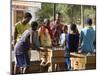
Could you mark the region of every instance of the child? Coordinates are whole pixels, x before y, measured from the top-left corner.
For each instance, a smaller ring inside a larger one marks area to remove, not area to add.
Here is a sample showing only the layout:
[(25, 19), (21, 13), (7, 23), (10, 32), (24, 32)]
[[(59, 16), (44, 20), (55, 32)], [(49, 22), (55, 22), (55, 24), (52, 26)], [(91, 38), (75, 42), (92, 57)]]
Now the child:
[(71, 63), (70, 56), (70, 52), (78, 52), (79, 38), (79, 33), (75, 24), (71, 24), (70, 26), (70, 30), (71, 30), (67, 35), (66, 39), (67, 43), (65, 49), (67, 51), (66, 54), (66, 59), (67, 69), (70, 70), (71, 70)]
[(66, 59), (67, 70), (70, 70), (71, 69), (71, 65), (70, 62), (71, 64), (70, 57), (70, 52), (68, 48), (67, 47), (67, 37), (68, 27), (67, 26), (63, 26), (62, 31), (63, 29), (63, 33), (61, 34), (59, 43), (61, 47), (62, 46), (64, 48)]
[(38, 38), (37, 34), (38, 35), (36, 30), (38, 26), (38, 23), (34, 21), (34, 22), (31, 23), (31, 28), (26, 30), (25, 30), (20, 39), (16, 44), (14, 47), (15, 55), (16, 60), (14, 70), (14, 74), (16, 74), (16, 71), (19, 66), (21, 73), (25, 73), (27, 67), (29, 66), (30, 62), (29, 54), (28, 54), (30, 47), (33, 48), (35, 48), (35, 50), (40, 50), (40, 48), (38, 47), (40, 47)]
[(70, 26), (70, 30), (71, 30), (67, 36), (68, 45), (67, 45), (69, 50), (71, 51), (69, 52), (78, 52), (79, 40), (79, 34), (76, 24), (71, 24)]
[(68, 29), (68, 27), (67, 26), (63, 26), (62, 28), (63, 32), (61, 33), (59, 42), (60, 46), (64, 47), (65, 45), (65, 41)]
[(67, 69), (70, 70), (71, 70), (71, 63), (70, 56), (70, 52), (78, 52), (78, 48), (79, 40), (79, 34), (77, 28), (75, 24), (71, 24), (70, 29), (71, 30), (67, 35), (66, 39), (67, 43), (65, 48), (66, 52), (66, 59)]

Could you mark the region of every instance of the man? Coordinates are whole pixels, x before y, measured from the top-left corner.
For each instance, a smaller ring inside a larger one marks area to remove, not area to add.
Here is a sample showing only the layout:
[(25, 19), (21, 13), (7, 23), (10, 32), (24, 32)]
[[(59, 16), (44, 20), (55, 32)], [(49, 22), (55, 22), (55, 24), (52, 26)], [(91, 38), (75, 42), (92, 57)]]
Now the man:
[(89, 18), (87, 20), (86, 18), (85, 24), (86, 24), (85, 28), (82, 29), (80, 34), (80, 38), (81, 50), (82, 53), (93, 53), (94, 51), (94, 45), (93, 44), (95, 40), (95, 32), (92, 26), (92, 20), (93, 19)]
[(30, 13), (26, 12), (24, 15), (23, 20), (18, 22), (18, 23), (15, 24), (14, 35), (13, 42), (14, 46), (19, 39), (24, 31), (30, 27), (31, 26), (27, 23), (31, 20), (32, 16)]
[(52, 45), (53, 47), (57, 47), (59, 44), (60, 34), (61, 36), (63, 24), (61, 24), (62, 16), (61, 18), (61, 13), (57, 13), (56, 15), (56, 19), (52, 24), (51, 22), (52, 28), (51, 27), (52, 33)]

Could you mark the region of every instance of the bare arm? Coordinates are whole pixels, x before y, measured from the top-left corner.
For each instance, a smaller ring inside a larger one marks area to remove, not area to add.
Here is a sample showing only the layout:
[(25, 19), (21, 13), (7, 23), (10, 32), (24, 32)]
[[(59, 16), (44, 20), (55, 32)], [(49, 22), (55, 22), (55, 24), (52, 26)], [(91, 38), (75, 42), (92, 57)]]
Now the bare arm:
[(34, 45), (33, 41), (34, 39), (33, 38), (34, 34), (32, 30), (30, 33), (30, 44), (32, 49), (34, 48), (33, 44)]
[(13, 38), (14, 46), (16, 44), (17, 40), (17, 36), (18, 34), (16, 26), (15, 26), (14, 30), (14, 34)]
[(40, 48), (40, 43), (38, 38), (37, 41), (34, 39), (34, 34), (33, 30), (30, 34), (30, 41), (31, 47), (32, 49), (36, 49), (38, 51), (42, 51), (47, 50), (45, 48), (41, 47)]
[(83, 38), (83, 35), (81, 30), (79, 38), (79, 49), (78, 47), (79, 51), (77, 52), (81, 53), (81, 46)]

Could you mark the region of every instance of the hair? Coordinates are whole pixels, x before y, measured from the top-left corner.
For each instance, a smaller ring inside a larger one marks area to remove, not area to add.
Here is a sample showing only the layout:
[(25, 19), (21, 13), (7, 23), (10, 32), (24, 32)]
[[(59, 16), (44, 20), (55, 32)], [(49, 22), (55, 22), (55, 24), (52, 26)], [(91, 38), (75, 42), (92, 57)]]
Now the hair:
[(60, 12), (56, 13), (60, 16), (61, 16), (61, 13)]
[(64, 27), (63, 25), (63, 30), (67, 29), (68, 31), (68, 26), (66, 24)]
[(61, 18), (62, 14), (59, 12), (57, 12), (56, 15), (56, 19), (59, 18)]
[(32, 17), (31, 13), (27, 12), (24, 14), (24, 18), (32, 18)]
[(77, 32), (77, 28), (76, 24), (71, 24), (70, 28), (73, 32)]
[(37, 27), (38, 27), (38, 23), (36, 21), (32, 21), (31, 26), (32, 28)]
[(44, 19), (44, 23), (46, 23), (46, 26), (50, 24), (50, 20), (48, 19)]
[(91, 25), (92, 25), (92, 19), (91, 18), (87, 18), (85, 21), (86, 24)]
[(65, 32), (65, 30), (68, 30), (68, 26), (66, 25), (62, 27), (63, 32)]

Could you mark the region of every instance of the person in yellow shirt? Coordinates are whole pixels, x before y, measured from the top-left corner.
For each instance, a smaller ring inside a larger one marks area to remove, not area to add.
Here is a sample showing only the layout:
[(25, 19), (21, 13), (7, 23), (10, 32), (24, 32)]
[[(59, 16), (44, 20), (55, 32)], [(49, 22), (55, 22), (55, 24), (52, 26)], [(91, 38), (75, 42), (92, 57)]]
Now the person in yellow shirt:
[(23, 19), (17, 23), (15, 24), (14, 33), (13, 42), (14, 46), (19, 39), (24, 31), (30, 27), (31, 26), (27, 23), (31, 20), (32, 16), (29, 12), (26, 12), (24, 15)]
[(51, 43), (52, 45), (51, 41), (51, 37), (49, 31), (47, 27), (48, 27), (48, 19), (44, 19), (44, 21), (43, 26), (42, 24), (38, 31), (39, 37), (40, 39), (40, 43), (42, 47), (51, 47)]
[(44, 67), (47, 67), (48, 65), (48, 68), (50, 63), (47, 61), (48, 56), (47, 58), (48, 54), (47, 49), (50, 48), (51, 48), (52, 43), (51, 42), (51, 38), (50, 33), (48, 28), (49, 24), (50, 24), (49, 19), (44, 19), (44, 22), (43, 23), (38, 30), (38, 34), (40, 42), (40, 46), (44, 48), (44, 52), (42, 52), (40, 53), (41, 59), (40, 57), (41, 61), (40, 65)]

